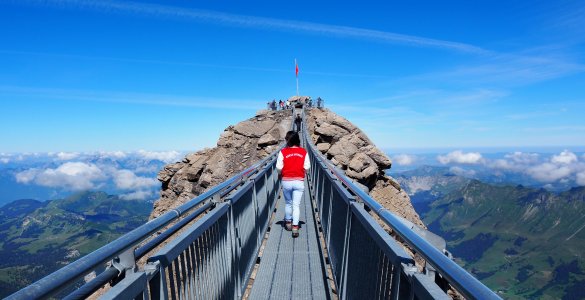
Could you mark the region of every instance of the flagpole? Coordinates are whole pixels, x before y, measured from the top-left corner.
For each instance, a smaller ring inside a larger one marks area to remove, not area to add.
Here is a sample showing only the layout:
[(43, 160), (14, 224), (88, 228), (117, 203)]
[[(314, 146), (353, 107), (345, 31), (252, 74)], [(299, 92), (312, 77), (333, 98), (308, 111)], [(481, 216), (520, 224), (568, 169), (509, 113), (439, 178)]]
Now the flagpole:
[(297, 95), (298, 97), (299, 95), (299, 89), (298, 72), (298, 67), (296, 57), (295, 59), (295, 67), (296, 79)]

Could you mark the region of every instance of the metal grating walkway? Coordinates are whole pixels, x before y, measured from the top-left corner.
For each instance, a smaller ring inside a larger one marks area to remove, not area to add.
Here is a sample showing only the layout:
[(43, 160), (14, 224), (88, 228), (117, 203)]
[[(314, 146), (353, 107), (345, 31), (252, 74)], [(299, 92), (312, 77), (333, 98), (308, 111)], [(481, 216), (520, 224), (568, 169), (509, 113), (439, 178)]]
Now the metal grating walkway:
[(277, 203), (277, 209), (275, 217), (272, 221), (271, 228), (251, 292), (249, 299), (329, 299), (329, 290), (326, 284), (326, 274), (319, 243), (307, 182), (305, 180), (305, 190), (301, 204), (300, 221), (301, 226), (299, 238), (292, 239), (291, 232), (285, 230), (281, 223), (284, 218), (284, 197), (280, 198)]

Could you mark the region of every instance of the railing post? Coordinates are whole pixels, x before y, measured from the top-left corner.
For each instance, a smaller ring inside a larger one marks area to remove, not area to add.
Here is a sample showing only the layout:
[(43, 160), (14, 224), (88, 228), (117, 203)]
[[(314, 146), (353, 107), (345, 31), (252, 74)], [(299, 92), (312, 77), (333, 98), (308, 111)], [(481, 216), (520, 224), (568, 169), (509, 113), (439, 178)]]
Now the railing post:
[(147, 274), (151, 278), (148, 283), (149, 287), (149, 291), (150, 299), (156, 300), (165, 299), (162, 287), (164, 286), (164, 281), (163, 283), (161, 273), (165, 271), (160, 267), (160, 262), (156, 262), (152, 263), (147, 263), (144, 268), (144, 270)]

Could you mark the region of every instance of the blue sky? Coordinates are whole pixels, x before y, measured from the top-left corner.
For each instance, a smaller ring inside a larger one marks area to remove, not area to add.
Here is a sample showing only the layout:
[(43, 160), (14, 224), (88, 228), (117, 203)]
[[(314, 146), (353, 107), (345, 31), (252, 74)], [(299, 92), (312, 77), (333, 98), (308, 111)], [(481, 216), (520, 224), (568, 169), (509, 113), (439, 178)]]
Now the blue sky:
[(0, 152), (155, 150), (193, 150), (214, 145), (221, 131), (228, 126), (250, 117), (270, 99), (286, 98), (295, 94), (294, 58), (299, 60), (301, 94), (324, 98), (327, 106), (362, 128), (378, 146), (389, 150), (407, 148), (568, 147), (573, 151), (582, 151), (585, 144), (585, 6), (584, 1), (410, 1), (403, 3), (364, 1), (355, 2), (277, 1), (264, 2), (196, 1), (123, 2), (115, 1), (25, 1), (0, 1)]

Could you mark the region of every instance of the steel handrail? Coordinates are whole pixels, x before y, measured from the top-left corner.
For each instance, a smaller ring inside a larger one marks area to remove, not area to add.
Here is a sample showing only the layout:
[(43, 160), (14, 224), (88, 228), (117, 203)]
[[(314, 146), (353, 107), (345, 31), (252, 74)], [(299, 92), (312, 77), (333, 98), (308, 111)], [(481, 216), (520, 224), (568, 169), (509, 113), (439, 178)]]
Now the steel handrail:
[(313, 157), (324, 163), (331, 172), (355, 195), (360, 199), (384, 221), (397, 235), (401, 237), (406, 244), (411, 247), (438, 271), (443, 276), (466, 298), (483, 299), (501, 299), (499, 296), (486, 286), (420, 236), (413, 231), (391, 212), (380, 204), (355, 184), (341, 171), (337, 168), (317, 150), (310, 139), (306, 125), (304, 126), (304, 138), (308, 147), (313, 153)]
[(219, 184), (208, 191), (194, 198), (188, 202), (146, 223), (102, 247), (39, 280), (7, 297), (6, 299), (34, 299), (50, 297), (78, 280), (104, 263), (111, 260), (145, 240), (155, 232), (177, 219), (185, 213), (227, 188), (235, 189), (235, 183), (242, 182), (262, 166), (274, 159), (280, 148), (264, 159), (256, 163), (234, 176)]

